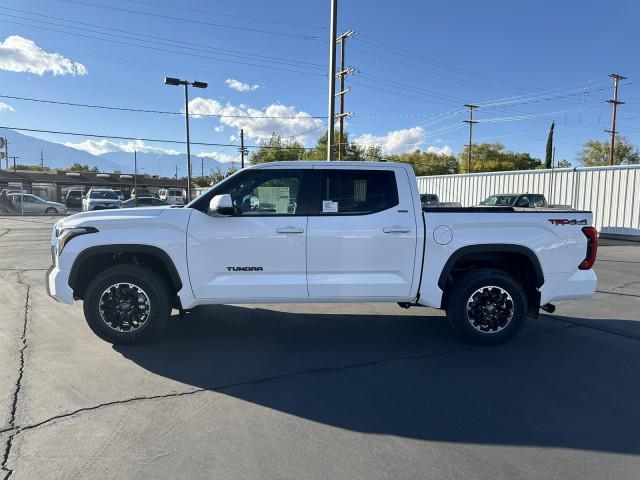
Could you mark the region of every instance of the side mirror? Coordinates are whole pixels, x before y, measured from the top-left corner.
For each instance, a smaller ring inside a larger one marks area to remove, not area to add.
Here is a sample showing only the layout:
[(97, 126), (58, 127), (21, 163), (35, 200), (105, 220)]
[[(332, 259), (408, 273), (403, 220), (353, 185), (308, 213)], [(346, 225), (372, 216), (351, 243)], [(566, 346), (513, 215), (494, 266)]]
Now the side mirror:
[(234, 208), (232, 199), (229, 194), (224, 194), (220, 195), (216, 195), (210, 200), (209, 207), (209, 213), (213, 214), (217, 216), (232, 216), (234, 212)]

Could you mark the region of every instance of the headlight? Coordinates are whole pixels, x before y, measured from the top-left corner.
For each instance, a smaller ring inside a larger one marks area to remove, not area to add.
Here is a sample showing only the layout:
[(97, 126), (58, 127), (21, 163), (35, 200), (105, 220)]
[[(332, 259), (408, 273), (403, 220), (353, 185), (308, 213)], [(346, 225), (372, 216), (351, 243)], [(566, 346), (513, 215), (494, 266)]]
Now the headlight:
[(56, 248), (57, 250), (57, 254), (59, 255), (70, 240), (78, 236), (86, 234), (99, 232), (96, 228), (92, 227), (73, 227), (64, 229), (58, 232)]

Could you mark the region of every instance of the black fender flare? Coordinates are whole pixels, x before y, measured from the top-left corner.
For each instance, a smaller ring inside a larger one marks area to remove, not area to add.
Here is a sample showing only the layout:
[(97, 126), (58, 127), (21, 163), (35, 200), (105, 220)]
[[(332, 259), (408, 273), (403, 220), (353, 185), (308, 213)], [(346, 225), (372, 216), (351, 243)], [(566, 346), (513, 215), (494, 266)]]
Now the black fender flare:
[(533, 266), (536, 279), (536, 287), (539, 288), (544, 284), (544, 275), (537, 255), (529, 248), (524, 246), (511, 244), (480, 244), (463, 247), (455, 251), (449, 258), (445, 264), (439, 277), (438, 284), (439, 288), (444, 291), (446, 286), (447, 280), (454, 266), (458, 260), (465, 256), (470, 254), (487, 253), (514, 253), (526, 256), (530, 261)]
[(96, 255), (126, 253), (141, 253), (153, 256), (159, 259), (167, 270), (169, 274), (172, 284), (178, 292), (182, 287), (182, 281), (178, 272), (171, 258), (165, 251), (158, 247), (154, 246), (139, 244), (113, 244), (90, 247), (82, 251), (75, 259), (70, 271), (68, 282), (69, 286), (75, 291), (78, 277), (84, 266), (89, 259)]

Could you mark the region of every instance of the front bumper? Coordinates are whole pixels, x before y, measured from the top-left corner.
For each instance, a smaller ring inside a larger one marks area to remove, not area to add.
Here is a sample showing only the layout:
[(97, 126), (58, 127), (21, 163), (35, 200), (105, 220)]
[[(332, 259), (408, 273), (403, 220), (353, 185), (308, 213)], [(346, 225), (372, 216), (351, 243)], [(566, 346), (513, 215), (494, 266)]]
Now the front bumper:
[(45, 277), (45, 281), (48, 295), (58, 301), (69, 304), (73, 304), (73, 290), (69, 287), (68, 282), (69, 272), (63, 271), (54, 264), (47, 271)]

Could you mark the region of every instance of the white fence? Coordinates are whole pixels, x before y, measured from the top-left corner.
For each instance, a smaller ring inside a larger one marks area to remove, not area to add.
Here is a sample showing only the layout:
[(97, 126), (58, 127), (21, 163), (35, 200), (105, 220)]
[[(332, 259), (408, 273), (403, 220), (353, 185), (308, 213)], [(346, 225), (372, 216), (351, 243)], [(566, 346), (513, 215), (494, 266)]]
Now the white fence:
[(464, 206), (476, 205), (491, 194), (508, 193), (537, 193), (545, 195), (549, 203), (569, 206), (575, 209), (593, 211), (595, 225), (601, 233), (640, 236), (640, 165), (597, 167), (583, 167), (560, 169), (470, 174), (418, 177), (418, 187), (420, 192), (437, 194), (442, 202), (459, 202)]

